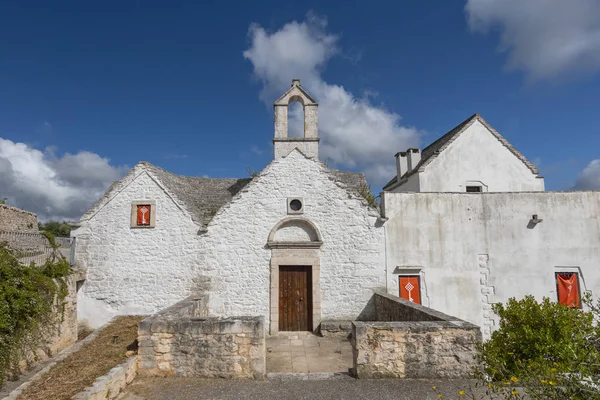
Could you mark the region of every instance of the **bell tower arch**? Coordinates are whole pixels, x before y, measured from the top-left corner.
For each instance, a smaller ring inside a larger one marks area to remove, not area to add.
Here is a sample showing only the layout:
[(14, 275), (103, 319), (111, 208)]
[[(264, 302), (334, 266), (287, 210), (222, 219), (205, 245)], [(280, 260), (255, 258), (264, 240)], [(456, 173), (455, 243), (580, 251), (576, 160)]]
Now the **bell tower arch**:
[[(274, 158), (277, 159), (287, 156), (292, 150), (296, 148), (309, 158), (318, 158), (319, 137), (318, 136), (318, 104), (300, 85), (300, 79), (293, 79), (291, 88), (274, 103), (274, 122), (275, 134), (273, 139), (274, 149)], [(288, 136), (288, 111), (289, 103), (298, 102), (303, 106), (304, 120), (304, 137), (292, 138)]]

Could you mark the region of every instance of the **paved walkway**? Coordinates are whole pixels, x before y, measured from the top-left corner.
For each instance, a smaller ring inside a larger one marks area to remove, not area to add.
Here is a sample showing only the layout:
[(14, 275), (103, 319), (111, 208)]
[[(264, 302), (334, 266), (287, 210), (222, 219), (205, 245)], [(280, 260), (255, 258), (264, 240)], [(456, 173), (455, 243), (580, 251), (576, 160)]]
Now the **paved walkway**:
[[(438, 400), (438, 395), (431, 387), (435, 385), (445, 399), (471, 398), (470, 388), (475, 388), (475, 383), (470, 381), (453, 380), (356, 380), (352, 378), (320, 381), (302, 380), (279, 381), (275, 380), (260, 381), (242, 380), (228, 380), (167, 377), (169, 378), (137, 378), (117, 399), (122, 400), (186, 400), (209, 399), (229, 399), (233, 400), (246, 399), (268, 400), (285, 399), (317, 399), (321, 400), (334, 399), (356, 399), (401, 400), (405, 399), (418, 400)], [(484, 389), (479, 389), (477, 399), (488, 399)], [(459, 390), (467, 390), (467, 396), (459, 396)]]
[(318, 336), (308, 332), (283, 332), (266, 339), (266, 363), (267, 373), (300, 373), (339, 372), (348, 373), (353, 366), (352, 349), (351, 345), (347, 339), (341, 336), (325, 337)]

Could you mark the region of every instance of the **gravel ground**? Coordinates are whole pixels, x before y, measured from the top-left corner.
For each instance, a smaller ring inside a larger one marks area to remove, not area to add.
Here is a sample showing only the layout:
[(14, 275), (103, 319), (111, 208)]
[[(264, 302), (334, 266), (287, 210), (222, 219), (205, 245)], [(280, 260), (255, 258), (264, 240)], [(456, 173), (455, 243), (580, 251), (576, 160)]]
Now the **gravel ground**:
[[(459, 399), (470, 398), (469, 388), (475, 388), (475, 382), (464, 380), (356, 380), (350, 378), (327, 380), (288, 380), (282, 381), (276, 380), (258, 381), (206, 380), (195, 378), (137, 378), (118, 399), (123, 400), (161, 400), (165, 399), (180, 400), (213, 399), (258, 399), (262, 400), (277, 399), (414, 399), (422, 400), (438, 399), (438, 394), (431, 387), (435, 385), (442, 394), (444, 399)], [(459, 396), (459, 390), (467, 390), (467, 396)], [(486, 399), (482, 395), (476, 399)]]

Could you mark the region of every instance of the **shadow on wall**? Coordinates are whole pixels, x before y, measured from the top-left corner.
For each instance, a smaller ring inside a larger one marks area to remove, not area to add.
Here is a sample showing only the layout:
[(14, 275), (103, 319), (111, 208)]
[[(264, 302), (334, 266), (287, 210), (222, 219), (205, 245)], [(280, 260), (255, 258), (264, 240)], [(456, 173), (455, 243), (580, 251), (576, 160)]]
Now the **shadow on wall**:
[(375, 295), (373, 295), (368, 301), (364, 308), (357, 317), (355, 321), (373, 321), (377, 320), (376, 318), (376, 314)]

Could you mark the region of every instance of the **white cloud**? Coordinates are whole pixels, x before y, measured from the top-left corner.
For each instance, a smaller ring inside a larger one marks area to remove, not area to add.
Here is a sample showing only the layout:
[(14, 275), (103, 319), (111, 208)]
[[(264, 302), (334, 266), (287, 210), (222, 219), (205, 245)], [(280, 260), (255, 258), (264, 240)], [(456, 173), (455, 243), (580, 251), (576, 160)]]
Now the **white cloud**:
[(126, 167), (115, 167), (110, 165), (109, 160), (94, 153), (83, 151), (76, 154), (65, 154), (61, 157), (55, 156), (53, 148), (48, 148), (43, 152), (24, 144), (0, 138), (0, 197), (7, 197), (9, 204), (37, 213), (40, 220), (55, 219), (77, 220), (104, 192), (109, 185), (124, 174)]
[(596, 159), (591, 161), (588, 165), (579, 175), (576, 183), (574, 188), (581, 190), (600, 190), (600, 159)]
[(542, 80), (572, 73), (592, 73), (600, 69), (600, 0), (467, 0), (466, 9), (469, 25), (473, 31), (485, 33), (495, 29), (499, 30), (501, 38), (500, 50), (508, 53), (508, 68), (524, 70), (532, 80)]
[[(369, 92), (361, 97), (356, 97), (342, 86), (328, 83), (323, 80), (321, 73), (330, 58), (339, 53), (337, 36), (326, 31), (326, 20), (309, 13), (305, 21), (288, 23), (275, 32), (267, 32), (261, 25), (252, 24), (249, 30), (250, 46), (243, 54), (254, 66), (254, 75), (262, 84), (260, 95), (261, 100), (270, 105), (289, 88), (292, 78), (299, 78), (303, 87), (319, 102), (319, 132), (321, 139), (320, 156), (336, 165), (362, 169), (373, 183), (381, 184), (393, 177), (395, 169), (393, 154), (419, 143), (419, 132), (416, 128), (403, 126), (399, 115), (371, 102)], [(292, 112), (289, 119), (301, 118), (301, 113)]]

